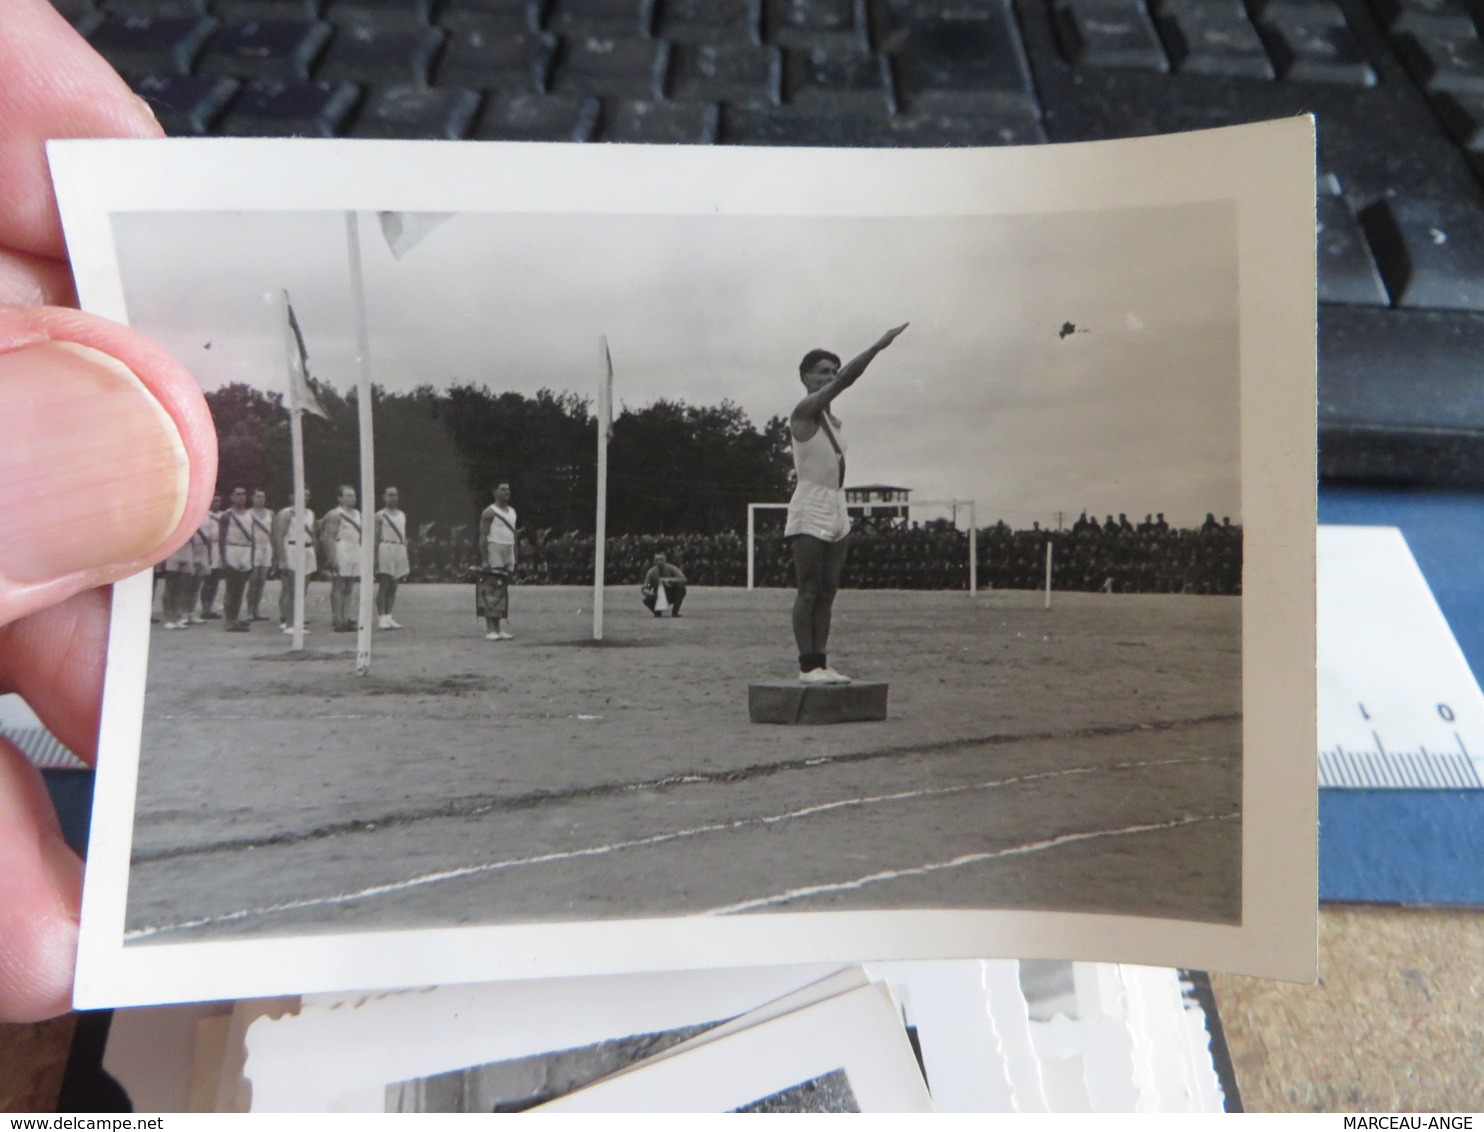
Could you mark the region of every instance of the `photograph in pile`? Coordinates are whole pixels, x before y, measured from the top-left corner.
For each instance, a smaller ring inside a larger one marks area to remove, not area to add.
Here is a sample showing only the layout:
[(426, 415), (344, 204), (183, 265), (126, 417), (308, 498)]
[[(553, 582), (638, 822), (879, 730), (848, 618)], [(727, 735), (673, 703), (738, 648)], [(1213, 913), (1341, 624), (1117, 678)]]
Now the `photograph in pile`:
[(734, 216), (293, 211), (118, 213), (111, 219), (129, 322), (188, 362), (203, 388), (221, 437), (217, 500), (196, 538), (157, 571), (124, 939), (130, 945), (374, 930), (756, 913), (966, 908), (1105, 913), (1232, 925), (1242, 922), (1242, 514), (1237, 217), (1231, 200), (1021, 216)]

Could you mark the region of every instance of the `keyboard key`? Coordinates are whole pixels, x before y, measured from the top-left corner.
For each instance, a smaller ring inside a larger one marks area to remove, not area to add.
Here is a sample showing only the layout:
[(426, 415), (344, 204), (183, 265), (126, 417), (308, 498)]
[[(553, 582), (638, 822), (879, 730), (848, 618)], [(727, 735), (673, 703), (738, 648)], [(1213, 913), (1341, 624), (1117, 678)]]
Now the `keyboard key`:
[(524, 33), (539, 34), (540, 10), (539, 0), (448, 0), (438, 15), (438, 24), (449, 31), (462, 30), (468, 27), (509, 35)]
[(618, 100), (605, 105), (601, 135), (603, 141), (661, 144), (710, 144), (715, 142), (719, 127), (719, 107), (712, 103), (663, 102), (631, 100)]
[(1472, 203), (1413, 199), (1381, 200), (1363, 211), (1360, 218), (1394, 305), (1407, 308), (1484, 311), (1484, 210)]
[(544, 94), (501, 94), (488, 101), (473, 134), (475, 138), (487, 140), (554, 141), (590, 141), (594, 135), (602, 106), (597, 98), (572, 95)]
[(321, 5), (320, 0), (215, 0), (213, 11), (222, 21), (235, 22), (286, 20), (313, 20), (318, 17)]
[(443, 31), (435, 28), (391, 28), (372, 25), (358, 25), (341, 28), (322, 57), (315, 76), (325, 81), (427, 85), (430, 65), (443, 40)]
[(95, 22), (99, 17), (98, 10), (94, 0), (52, 0), (53, 6), (64, 19), (75, 28), (81, 23)]
[(225, 25), (210, 42), (200, 57), (197, 68), (201, 74), (307, 80), (316, 58), (333, 31), (327, 23), (301, 21), (253, 21)]
[(762, 33), (758, 22), (761, 6), (753, 0), (660, 0), (656, 34), (665, 40), (687, 42), (730, 40), (734, 42), (760, 42)]
[(898, 95), (905, 108), (915, 113), (966, 114), (972, 112), (1020, 110), (1032, 118), (1038, 114), (1037, 103), (1024, 48), (1007, 0), (996, 0), (983, 6), (983, 14), (974, 18), (920, 20), (890, 39), (889, 49)]
[(1389, 306), (1389, 299), (1378, 270), (1366, 244), (1360, 223), (1343, 196), (1322, 194), (1317, 198), (1318, 298), (1324, 302), (1379, 306)]
[(1438, 19), (1471, 21), (1468, 7), (1460, 0), (1372, 0), (1372, 7), (1387, 25), (1396, 25), (1413, 16), (1431, 20)]
[(200, 136), (208, 133), (218, 115), (231, 99), (240, 85), (236, 78), (166, 75), (142, 77), (132, 84), (135, 93), (147, 101), (166, 132), (172, 136)]
[(489, 27), (461, 24), (458, 28), (447, 30), (447, 41), (437, 71), (437, 84), (458, 86), (475, 89), (533, 93), (545, 89), (556, 40), (526, 31), (510, 32)]
[(1452, 137), (1462, 146), (1475, 153), (1484, 153), (1484, 95), (1446, 92), (1438, 93), (1434, 100), (1434, 106), (1440, 119)]
[(846, 44), (843, 49), (837, 45), (826, 46), (818, 45), (808, 51), (790, 50), (784, 53), (784, 81), (785, 101), (805, 111), (815, 113), (860, 110), (889, 112), (889, 77), (885, 70), (885, 61), (879, 57), (860, 53), (853, 45)]
[[(869, 30), (864, 21), (864, 5), (852, 0), (764, 0), (763, 15), (763, 35), (767, 41), (784, 47), (807, 48), (832, 40), (848, 40), (855, 43), (863, 50), (870, 50)], [(863, 19), (857, 20), (858, 8)]]
[(1056, 25), (1062, 48), (1068, 59), (1075, 63), (1096, 67), (1133, 69), (1157, 72), (1168, 72), (1169, 64), (1159, 39), (1141, 0), (1058, 0), (1056, 7)]
[(360, 95), (359, 88), (349, 83), (315, 82), (283, 82), (271, 80), (255, 80), (247, 85), (221, 121), (220, 133), (231, 136), (285, 137), (289, 136), (328, 137), (339, 133)]
[(819, 146), (888, 146), (893, 144), (892, 119), (884, 113), (877, 114), (853, 113), (839, 114), (799, 112), (791, 108), (775, 109), (735, 106), (725, 106), (722, 111), (721, 140), (726, 143), (743, 144)]
[(455, 88), (433, 89), (410, 85), (375, 88), (368, 96), (348, 136), (378, 138), (456, 140), (466, 135), (479, 107), (480, 97), (476, 91)]
[(1396, 44), (1405, 61), (1425, 87), (1432, 91), (1448, 91), (1477, 94), (1484, 93), (1484, 45), (1471, 28), (1464, 35), (1455, 36), (1421, 35), (1414, 31), (1407, 31), (1397, 37)]
[(1233, 12), (1228, 6), (1187, 3), (1162, 5), (1157, 19), (1170, 58), (1176, 70), (1182, 73), (1271, 79), (1276, 76), (1260, 37), (1244, 12)]
[(586, 36), (609, 38), (641, 37), (651, 35), (652, 5), (644, 0), (551, 0), (544, 22), (544, 30), (550, 33), (573, 37)]
[(1366, 86), (1375, 85), (1377, 77), (1358, 42), (1348, 27), (1342, 10), (1335, 4), (1322, 0), (1312, 3), (1271, 3), (1264, 8), (1260, 20), (1270, 52), (1281, 76), (1286, 79)]
[(91, 34), (90, 43), (119, 71), (138, 74), (189, 74), (193, 60), (215, 27), (215, 21), (208, 19), (176, 18), (159, 18), (144, 16), (110, 16)]
[(755, 107), (779, 104), (782, 96), (782, 55), (779, 49), (748, 44), (719, 43), (715, 44), (677, 44), (672, 51), (670, 91), (671, 97), (689, 101), (715, 101)]
[(589, 94), (642, 99), (662, 99), (671, 46), (660, 41), (633, 38), (617, 40), (587, 37), (564, 40), (558, 49), (551, 87), (553, 91), (570, 94)]
[(146, 16), (160, 18), (194, 18), (209, 15), (205, 0), (100, 0), (98, 7), (105, 14), (125, 16)]
[(326, 0), (322, 17), (336, 24), (361, 27), (370, 26), (405, 29), (429, 26), (433, 0)]
[(979, 110), (969, 114), (906, 113), (896, 115), (889, 119), (887, 133), (890, 145), (906, 147), (990, 146), (1043, 144), (1049, 140), (1040, 122), (1034, 117), (1028, 117), (1023, 109), (1011, 109), (1002, 113), (991, 110)]

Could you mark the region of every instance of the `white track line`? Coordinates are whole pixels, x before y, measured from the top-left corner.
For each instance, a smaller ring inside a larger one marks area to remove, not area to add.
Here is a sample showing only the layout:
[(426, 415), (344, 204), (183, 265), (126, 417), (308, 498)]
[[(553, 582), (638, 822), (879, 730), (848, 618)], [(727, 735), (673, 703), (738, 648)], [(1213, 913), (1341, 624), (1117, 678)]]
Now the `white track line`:
[(330, 896), (307, 898), (210, 916), (174, 924), (141, 928), (124, 933), (124, 942), (135, 942), (162, 934), (240, 921), (248, 918), (347, 903), (486, 873), (600, 856), (631, 849), (643, 848), (720, 832), (731, 832), (755, 826), (762, 827), (840, 810), (951, 795), (1064, 777), (1091, 775), (1108, 771), (1223, 761), (1229, 756), (1215, 756), (1135, 761), (1034, 773), (959, 786), (932, 788), (833, 801), (774, 814), (715, 823), (592, 847), (488, 862), (429, 873), (407, 879)]
[(804, 887), (771, 896), (706, 910), (700, 915), (724, 915), (744, 912), (813, 896), (857, 890), (872, 884), (907, 877), (925, 876), (934, 873), (1008, 857), (1023, 855), (1087, 840), (1166, 830), (1197, 823), (1232, 820), (1240, 817), (1240, 813), (1225, 813), (1183, 818), (1165, 822), (1131, 826), (1115, 830), (1103, 830), (1069, 834), (999, 850), (964, 855), (950, 860), (906, 869), (879, 872), (850, 881)]

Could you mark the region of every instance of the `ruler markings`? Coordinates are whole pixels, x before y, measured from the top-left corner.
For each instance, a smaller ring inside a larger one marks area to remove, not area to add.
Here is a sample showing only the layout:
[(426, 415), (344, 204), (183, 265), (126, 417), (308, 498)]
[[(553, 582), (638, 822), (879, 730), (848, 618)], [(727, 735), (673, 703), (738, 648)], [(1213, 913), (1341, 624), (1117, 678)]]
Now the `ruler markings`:
[(1482, 784), (1471, 760), (1459, 752), (1432, 752), (1421, 746), (1415, 751), (1388, 750), (1384, 759), (1372, 751), (1347, 749), (1341, 743), (1319, 753), (1319, 784), (1324, 787), (1439, 789), (1478, 789)]

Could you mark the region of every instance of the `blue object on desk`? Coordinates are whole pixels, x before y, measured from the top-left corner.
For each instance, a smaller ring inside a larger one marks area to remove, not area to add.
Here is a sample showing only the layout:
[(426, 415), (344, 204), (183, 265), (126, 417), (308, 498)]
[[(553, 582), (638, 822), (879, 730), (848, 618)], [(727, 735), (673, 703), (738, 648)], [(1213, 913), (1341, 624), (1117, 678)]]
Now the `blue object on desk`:
[[(1325, 901), (1416, 904), (1484, 905), (1484, 791), (1333, 789), (1319, 790), (1319, 897)], [(1395, 526), (1401, 530), (1477, 681), (1484, 672), (1484, 525), (1484, 493), (1420, 489), (1326, 488), (1320, 492), (1318, 516), (1321, 524)], [(1387, 658), (1375, 657), (1378, 675), (1385, 676)]]

